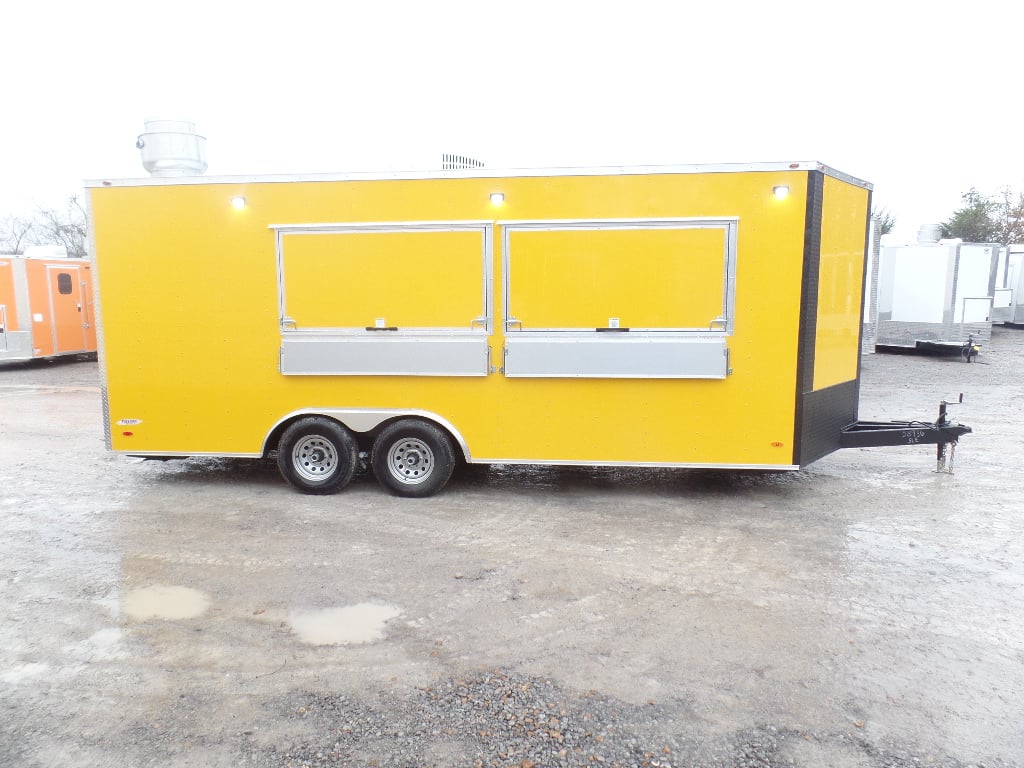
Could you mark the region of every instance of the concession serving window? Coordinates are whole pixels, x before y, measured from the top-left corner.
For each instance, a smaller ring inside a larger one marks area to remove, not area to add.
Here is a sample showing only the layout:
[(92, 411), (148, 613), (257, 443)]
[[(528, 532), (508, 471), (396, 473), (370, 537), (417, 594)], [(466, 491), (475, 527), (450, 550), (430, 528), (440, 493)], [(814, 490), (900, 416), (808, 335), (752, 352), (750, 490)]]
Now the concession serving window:
[(725, 378), (728, 374), (727, 338), (733, 331), (737, 219), (656, 219), (501, 222), (506, 336), (504, 374), (510, 377), (670, 378)]
[(492, 224), (477, 222), (276, 225), (281, 346), (281, 373), (288, 375), (373, 375), (486, 376), (489, 370), (487, 335), (492, 329)]

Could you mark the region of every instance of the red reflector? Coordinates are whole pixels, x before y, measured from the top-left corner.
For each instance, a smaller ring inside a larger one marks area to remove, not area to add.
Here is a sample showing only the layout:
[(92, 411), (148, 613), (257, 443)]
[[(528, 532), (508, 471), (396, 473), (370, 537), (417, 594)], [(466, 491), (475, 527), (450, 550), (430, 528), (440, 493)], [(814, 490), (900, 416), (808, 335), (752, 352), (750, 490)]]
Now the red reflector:
[(126, 431), (122, 432), (122, 435), (126, 437), (130, 437), (134, 435), (134, 433), (130, 431)]

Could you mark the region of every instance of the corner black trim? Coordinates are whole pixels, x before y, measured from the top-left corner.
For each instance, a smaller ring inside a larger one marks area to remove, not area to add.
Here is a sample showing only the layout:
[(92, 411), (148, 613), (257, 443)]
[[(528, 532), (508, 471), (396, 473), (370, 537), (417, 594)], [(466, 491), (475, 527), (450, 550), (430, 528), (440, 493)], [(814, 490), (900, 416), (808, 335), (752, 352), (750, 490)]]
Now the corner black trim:
[(804, 454), (803, 440), (804, 432), (804, 394), (813, 391), (814, 360), (820, 264), (824, 177), (823, 171), (809, 171), (807, 181), (804, 244), (799, 322), (796, 378), (793, 463), (799, 465)]
[(800, 434), (800, 452), (797, 465), (805, 466), (843, 447), (843, 429), (856, 422), (858, 403), (857, 395), (858, 381), (852, 380), (801, 395), (803, 425)]

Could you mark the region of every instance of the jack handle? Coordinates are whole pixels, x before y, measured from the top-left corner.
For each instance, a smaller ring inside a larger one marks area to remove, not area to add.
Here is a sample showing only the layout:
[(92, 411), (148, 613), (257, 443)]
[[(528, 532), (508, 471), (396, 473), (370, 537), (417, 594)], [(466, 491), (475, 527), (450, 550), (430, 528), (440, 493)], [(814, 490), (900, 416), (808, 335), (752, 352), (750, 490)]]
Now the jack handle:
[[(953, 465), (957, 439), (949, 442), (941, 442), (937, 444), (937, 460), (936, 473), (953, 474)], [(964, 400), (964, 394), (960, 393), (955, 401), (940, 400), (938, 416), (936, 427), (943, 427), (950, 423), (947, 413), (947, 407), (951, 405), (962, 404)]]

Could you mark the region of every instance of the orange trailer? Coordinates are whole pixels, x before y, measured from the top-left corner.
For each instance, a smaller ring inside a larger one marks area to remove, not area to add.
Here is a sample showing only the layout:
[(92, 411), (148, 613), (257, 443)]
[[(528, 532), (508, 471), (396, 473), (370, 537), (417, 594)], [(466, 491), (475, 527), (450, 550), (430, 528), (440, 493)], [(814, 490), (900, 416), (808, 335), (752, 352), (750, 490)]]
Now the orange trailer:
[(93, 294), (91, 264), (87, 259), (60, 256), (61, 247), (29, 248), (25, 255), (0, 255), (0, 361), (19, 361), (68, 355), (95, 353), (97, 348), (95, 323), (93, 317)]

